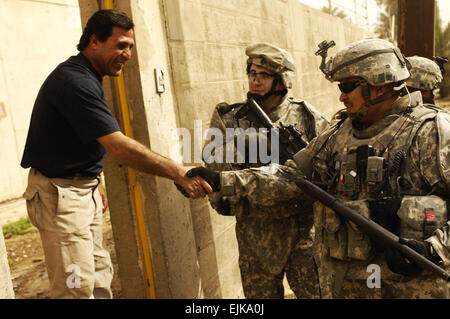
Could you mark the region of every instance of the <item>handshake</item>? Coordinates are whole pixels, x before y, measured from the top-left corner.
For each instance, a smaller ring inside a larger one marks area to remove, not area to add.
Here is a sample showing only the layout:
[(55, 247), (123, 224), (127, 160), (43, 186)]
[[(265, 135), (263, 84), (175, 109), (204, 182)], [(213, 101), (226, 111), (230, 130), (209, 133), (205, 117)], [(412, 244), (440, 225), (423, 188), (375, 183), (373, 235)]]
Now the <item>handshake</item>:
[[(190, 198), (195, 198), (204, 197), (207, 193), (216, 192), (220, 191), (220, 176), (219, 172), (209, 169), (205, 167), (196, 167), (187, 171), (186, 176), (191, 179), (194, 184), (190, 184), (182, 186), (176, 182), (173, 182), (177, 188), (185, 197)], [(192, 187), (197, 188), (203, 188), (200, 196), (195, 194), (193, 190), (191, 190)]]

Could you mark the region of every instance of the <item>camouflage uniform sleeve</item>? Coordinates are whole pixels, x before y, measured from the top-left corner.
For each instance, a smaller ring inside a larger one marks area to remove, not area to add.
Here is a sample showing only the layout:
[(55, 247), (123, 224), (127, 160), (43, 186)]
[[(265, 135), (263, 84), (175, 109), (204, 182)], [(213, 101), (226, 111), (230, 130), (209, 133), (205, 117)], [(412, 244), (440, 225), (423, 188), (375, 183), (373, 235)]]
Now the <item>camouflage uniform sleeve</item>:
[[(225, 136), (226, 126), (223, 120), (221, 115), (219, 113), (220, 110), (228, 107), (227, 103), (219, 103), (214, 109), (213, 114), (210, 121), (210, 129), (217, 129), (221, 131), (223, 137)], [(213, 161), (209, 163), (204, 159), (206, 167), (216, 171), (229, 171), (235, 169), (232, 164), (226, 163), (222, 158), (222, 161)], [(217, 211), (219, 211), (219, 207), (221, 198), (218, 193), (214, 193), (209, 196), (209, 200), (212, 207)], [(227, 142), (224, 140), (222, 140), (222, 146)], [(215, 155), (214, 153), (210, 155)]]
[[(427, 185), (431, 189), (433, 189), (433, 193), (444, 198), (448, 198), (449, 194), (446, 185), (445, 180), (442, 175), (439, 167), (440, 163), (438, 155), (439, 153), (439, 138), (437, 129), (434, 121), (427, 121), (417, 133), (417, 137), (413, 142), (411, 149), (411, 158), (416, 158), (420, 159), (416, 163), (416, 168)], [(443, 261), (443, 266), (450, 266), (450, 222), (448, 219), (447, 223), (441, 228), (435, 231), (435, 233), (430, 237), (425, 240), (433, 246), (433, 248), (439, 255)]]
[(250, 204), (261, 206), (273, 206), (302, 195), (301, 190), (295, 185), (296, 176), (301, 176), (299, 171), (295, 168), (283, 165), (274, 164), (269, 165), (256, 168), (252, 168), (239, 171), (233, 171), (221, 172), (221, 187), (220, 196), (229, 200), (232, 205), (238, 202), (241, 197), (246, 197)]
[[(225, 142), (226, 130), (226, 124), (225, 124), (222, 116), (220, 115), (219, 110), (222, 108), (226, 108), (228, 105), (224, 103), (220, 103), (215, 107), (214, 111), (210, 121), (210, 125), (209, 130), (214, 129), (221, 133), (222, 141), (219, 141), (218, 144), (225, 145), (226, 141)], [(217, 160), (211, 160), (207, 157), (202, 159), (205, 161), (206, 167), (217, 171), (230, 170), (234, 168), (231, 165), (225, 162), (224, 158)], [(204, 153), (207, 144), (204, 145), (203, 152)], [(212, 153), (211, 156), (215, 156), (215, 153)]]

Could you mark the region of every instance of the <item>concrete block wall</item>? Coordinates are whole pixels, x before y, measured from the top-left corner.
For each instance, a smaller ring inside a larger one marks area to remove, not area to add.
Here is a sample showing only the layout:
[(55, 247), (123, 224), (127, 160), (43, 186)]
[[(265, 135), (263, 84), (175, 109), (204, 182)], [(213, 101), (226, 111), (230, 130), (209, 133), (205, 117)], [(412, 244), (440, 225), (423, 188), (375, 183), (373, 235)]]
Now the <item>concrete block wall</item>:
[[(21, 216), (26, 216), (26, 206), (22, 196), (26, 186), (28, 172), (20, 167), (20, 163), (26, 138), (30, 118), (35, 98), (42, 83), (49, 73), (61, 62), (77, 52), (75, 47), (80, 35), (81, 27), (78, 4), (77, 0), (54, 0), (50, 1), (18, 0), (1, 0), (0, 5), (0, 41), (4, 44), (0, 46), (0, 102), (4, 105), (6, 112), (6, 117), (0, 119), (0, 177), (0, 225), (16, 220)], [(3, 236), (0, 227), (0, 298), (14, 298)]]
[(75, 47), (79, 39), (81, 28), (78, 0), (61, 0), (47, 1), (1, 0), (0, 5), (0, 23), (2, 30), (0, 34), (0, 41), (5, 44), (0, 47), (0, 101), (5, 104), (7, 117), (0, 120), (0, 160), (2, 164), (0, 171), (2, 178), (0, 185), (0, 203), (21, 198), (23, 192), (26, 186), (27, 172), (20, 167), (21, 160), (34, 101), (40, 87), (47, 76), (57, 65), (72, 55), (78, 52)]
[(215, 105), (223, 100), (231, 103), (243, 100), (247, 89), (247, 81), (245, 73), (246, 60), (245, 51), (246, 46), (255, 42), (267, 42), (275, 44), (290, 51), (297, 65), (297, 72), (292, 95), (307, 100), (329, 117), (339, 108), (337, 88), (325, 80), (318, 67), (322, 59), (314, 55), (318, 43), (325, 39), (329, 40), (334, 39), (338, 46), (330, 50), (330, 54), (349, 43), (369, 36), (369, 33), (344, 20), (329, 15), (293, 0), (220, 1), (216, 0), (179, 0), (171, 1), (165, 0), (165, 4), (169, 46), (173, 66), (173, 79), (180, 110), (190, 110), (180, 120), (183, 127), (193, 128), (193, 119), (203, 120), (204, 129), (208, 127), (208, 120)]

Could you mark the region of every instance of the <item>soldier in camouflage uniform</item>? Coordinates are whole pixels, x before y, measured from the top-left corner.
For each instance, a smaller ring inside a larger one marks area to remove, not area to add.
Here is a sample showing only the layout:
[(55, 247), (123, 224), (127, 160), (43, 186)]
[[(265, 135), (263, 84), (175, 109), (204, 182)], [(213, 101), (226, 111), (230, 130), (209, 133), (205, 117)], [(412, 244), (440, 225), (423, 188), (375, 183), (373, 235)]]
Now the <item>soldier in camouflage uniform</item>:
[[(313, 140), (309, 145), (294, 156), (295, 161), (286, 165), (272, 165), (232, 172), (199, 171), (214, 185), (218, 196), (232, 204), (244, 197), (252, 204), (271, 206), (294, 198), (305, 203), (311, 200), (294, 184), (297, 177), (304, 176), (356, 209), (362, 215), (375, 221), (404, 239), (403, 243), (448, 271), (450, 267), (450, 225), (447, 205), (450, 192), (450, 113), (432, 105), (423, 104), (420, 92), (407, 93), (404, 82), (410, 75), (403, 54), (387, 40), (369, 39), (353, 43), (342, 49), (328, 64), (327, 79), (338, 82), (341, 93), (340, 100), (347, 107), (335, 115), (326, 131)], [(314, 202), (315, 244), (322, 298), (449, 298), (449, 284), (408, 260), (396, 250), (381, 246), (373, 241), (355, 225), (320, 203)]]
[[(244, 196), (225, 211), (220, 206), (221, 200), (220, 196), (210, 196), (210, 203), (221, 214), (236, 216), (236, 233), (239, 250), (239, 263), (245, 298), (284, 298), (283, 279), (285, 273), (291, 288), (298, 298), (319, 298), (318, 281), (313, 259), (311, 246), (313, 240), (311, 236), (312, 218), (311, 214), (302, 214), (301, 206), (295, 199), (281, 204), (275, 207), (263, 207), (255, 203), (250, 204)], [(280, 121), (285, 125), (294, 125), (309, 141), (325, 128), (327, 121), (307, 102), (288, 97), (288, 90), (292, 85), (292, 75), (295, 70), (293, 59), (287, 51), (266, 43), (257, 43), (246, 48), (249, 87), (248, 98), (254, 98), (276, 126)], [(246, 115), (242, 115), (242, 109), (246, 102), (233, 104), (221, 103), (216, 106), (211, 121), (211, 128), (219, 128), (225, 136), (226, 128), (239, 128), (246, 130), (251, 127), (259, 130), (258, 124), (250, 121)], [(207, 167), (220, 171), (237, 170), (250, 167), (257, 167), (263, 164), (259, 161), (252, 163), (247, 162), (219, 163), (206, 159)], [(247, 153), (251, 150), (246, 148)]]
[(435, 104), (434, 97), (434, 90), (438, 89), (443, 79), (443, 75), (437, 63), (427, 58), (418, 56), (413, 56), (407, 58), (411, 65), (410, 71), (411, 75), (406, 81), (406, 84), (410, 92), (420, 90), (424, 103)]

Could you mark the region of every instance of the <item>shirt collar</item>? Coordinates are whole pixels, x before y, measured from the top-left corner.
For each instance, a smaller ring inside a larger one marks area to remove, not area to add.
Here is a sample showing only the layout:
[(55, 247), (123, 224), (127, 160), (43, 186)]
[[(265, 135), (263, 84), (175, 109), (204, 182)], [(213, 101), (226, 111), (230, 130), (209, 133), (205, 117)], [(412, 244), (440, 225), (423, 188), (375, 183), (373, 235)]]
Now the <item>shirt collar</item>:
[(285, 94), (280, 101), (280, 103), (271, 109), (270, 113), (268, 115), (271, 120), (274, 121), (278, 120), (280, 116), (280, 113), (290, 104), (288, 98), (288, 94)]
[(80, 52), (77, 56), (82, 65), (87, 67), (95, 76), (99, 81), (101, 84), (102, 82), (102, 78), (95, 69), (92, 65), (88, 58), (82, 53)]

